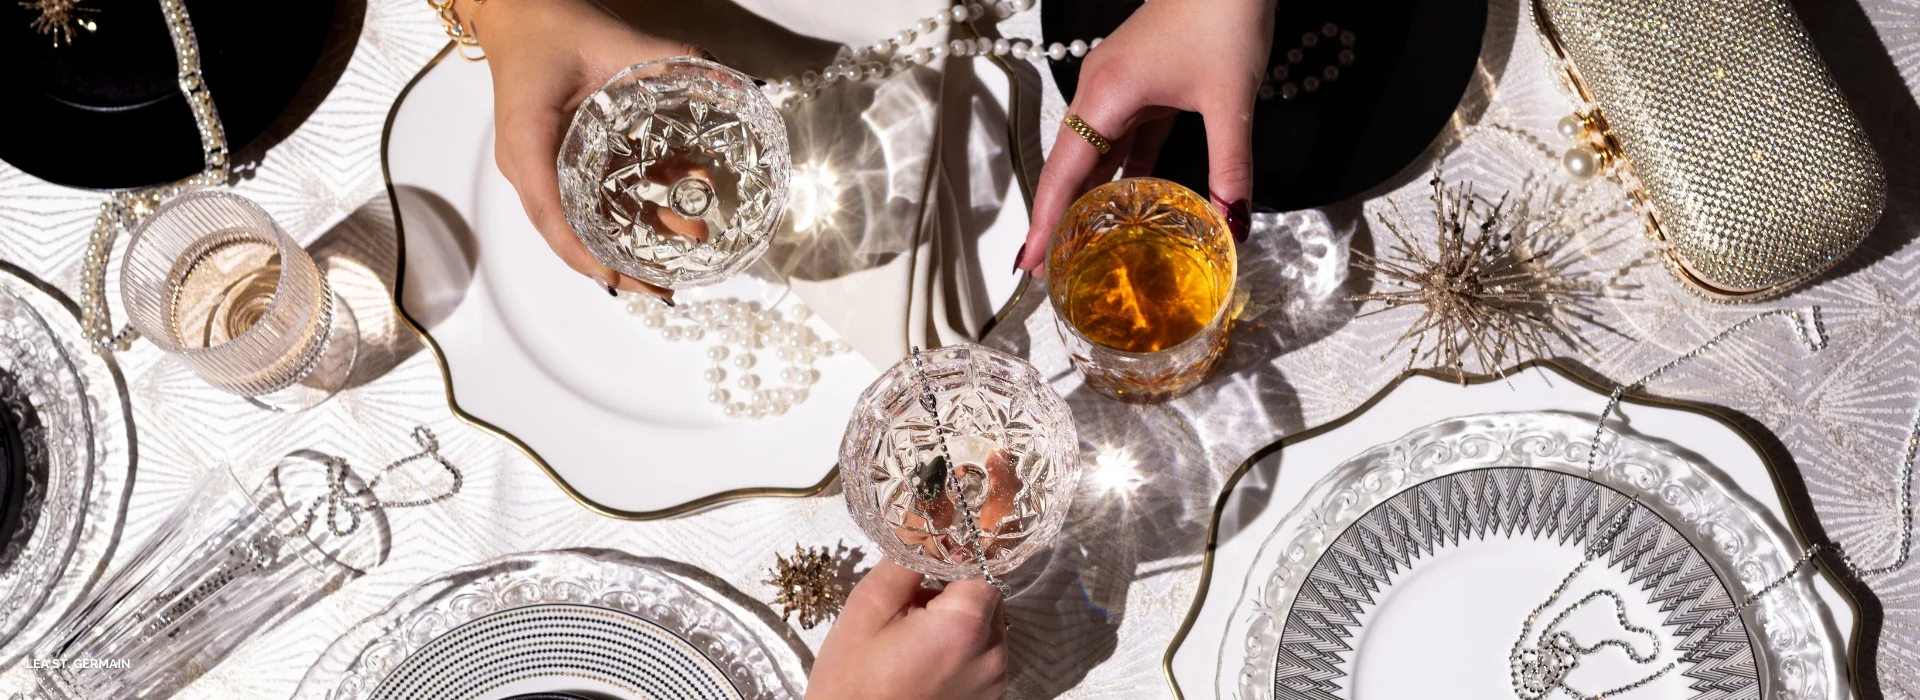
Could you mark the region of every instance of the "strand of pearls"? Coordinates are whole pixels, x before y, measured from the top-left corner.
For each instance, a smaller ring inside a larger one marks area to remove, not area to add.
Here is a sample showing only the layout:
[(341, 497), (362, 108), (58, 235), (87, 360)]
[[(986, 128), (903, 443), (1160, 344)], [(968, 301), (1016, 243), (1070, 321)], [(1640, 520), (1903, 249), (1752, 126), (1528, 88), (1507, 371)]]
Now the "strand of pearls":
[(944, 9), (887, 38), (865, 47), (843, 47), (833, 61), (819, 72), (809, 70), (794, 78), (783, 79), (766, 86), (776, 103), (786, 106), (817, 97), (819, 90), (840, 81), (855, 82), (886, 77), (950, 57), (1005, 56), (1036, 62), (1083, 57), (1103, 40), (1059, 42), (1044, 46), (1022, 39), (955, 38), (915, 49), (915, 45), (943, 27), (986, 18), (990, 14), (1002, 19), (1030, 10), (1035, 0), (999, 0), (988, 5), (973, 1)]
[[(787, 312), (764, 308), (760, 302), (725, 299), (682, 303), (668, 310), (651, 297), (624, 292), (628, 312), (641, 318), (644, 327), (658, 329), (664, 339), (673, 342), (713, 341), (705, 354), (713, 364), (702, 373), (710, 388), (707, 399), (729, 417), (755, 419), (781, 415), (805, 401), (820, 375), (813, 362), (852, 352), (849, 343), (840, 339), (826, 340), (805, 322), (813, 315), (806, 305), (796, 305)], [(772, 347), (775, 360), (783, 364), (774, 382), (763, 382), (760, 374), (752, 371), (761, 366), (756, 353)], [(739, 394), (727, 388), (728, 364), (739, 373), (734, 382)]]

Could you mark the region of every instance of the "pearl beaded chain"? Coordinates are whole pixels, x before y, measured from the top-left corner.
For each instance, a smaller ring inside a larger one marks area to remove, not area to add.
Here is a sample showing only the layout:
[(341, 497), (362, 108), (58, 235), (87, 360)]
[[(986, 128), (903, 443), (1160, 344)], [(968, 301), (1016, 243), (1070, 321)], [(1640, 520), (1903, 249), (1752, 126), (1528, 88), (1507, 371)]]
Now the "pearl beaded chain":
[[(711, 387), (707, 399), (729, 417), (755, 419), (781, 415), (804, 402), (819, 376), (813, 361), (852, 352), (848, 342), (838, 339), (827, 341), (805, 323), (812, 313), (806, 305), (796, 305), (787, 312), (764, 308), (760, 302), (734, 299), (688, 302), (666, 310), (653, 297), (625, 292), (628, 313), (641, 317), (644, 327), (659, 329), (663, 338), (671, 342), (715, 339), (705, 354), (713, 363), (702, 375)], [(773, 347), (776, 360), (785, 364), (778, 375), (779, 384), (764, 387), (760, 375), (751, 371), (760, 364), (755, 352)], [(739, 374), (734, 384), (741, 393), (740, 400), (726, 387), (728, 359)]]
[(926, 65), (947, 57), (1004, 56), (1035, 62), (1083, 57), (1103, 40), (1059, 42), (1044, 46), (1022, 39), (958, 38), (909, 51), (916, 42), (943, 27), (987, 17), (990, 12), (1003, 19), (1031, 9), (1035, 0), (1000, 0), (989, 7), (978, 2), (967, 3), (939, 11), (892, 36), (865, 47), (843, 47), (837, 57), (820, 72), (806, 71), (797, 78), (782, 79), (767, 86), (775, 101), (784, 106), (816, 97), (820, 89), (839, 81), (857, 81), (891, 76), (915, 66)]

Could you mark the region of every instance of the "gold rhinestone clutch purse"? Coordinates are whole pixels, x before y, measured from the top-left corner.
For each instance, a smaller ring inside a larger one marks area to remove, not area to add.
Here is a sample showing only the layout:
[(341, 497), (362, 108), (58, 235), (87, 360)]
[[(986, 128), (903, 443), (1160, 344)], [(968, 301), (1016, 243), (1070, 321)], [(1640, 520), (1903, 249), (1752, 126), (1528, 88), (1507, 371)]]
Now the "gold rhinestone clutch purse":
[(1532, 0), (1535, 21), (1581, 103), (1582, 137), (1599, 156), (1599, 167), (1624, 182), (1670, 270), (1693, 290), (1718, 301), (1752, 301), (1783, 294), (1835, 264), (1859, 244), (1882, 216), (1886, 184), (1881, 162), (1787, 0)]

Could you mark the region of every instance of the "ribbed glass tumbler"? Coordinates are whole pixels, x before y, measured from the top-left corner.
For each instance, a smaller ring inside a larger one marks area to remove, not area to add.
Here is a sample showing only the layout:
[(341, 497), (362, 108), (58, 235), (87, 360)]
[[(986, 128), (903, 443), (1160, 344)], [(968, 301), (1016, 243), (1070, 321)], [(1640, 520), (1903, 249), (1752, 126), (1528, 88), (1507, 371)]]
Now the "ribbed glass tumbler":
[[(1061, 528), (1080, 480), (1079, 445), (1071, 411), (1033, 367), (1019, 358), (976, 345), (956, 345), (929, 351), (894, 364), (860, 396), (843, 439), (839, 461), (845, 499), (856, 522), (890, 559), (923, 574), (950, 581), (982, 577), (982, 567), (973, 544), (976, 534), (988, 568), (996, 577), (1005, 575), (1051, 542)], [(968, 516), (977, 521), (977, 533), (967, 529)]]
[[(116, 700), (169, 697), (216, 665), (247, 639), (292, 617), (386, 559), (392, 539), (383, 510), (365, 509), (348, 520), (344, 504), (330, 511), (316, 499), (341, 483), (353, 494), (366, 485), (351, 471), (338, 471), (323, 453), (303, 451), (287, 455), (270, 470), (250, 470), (256, 479), (220, 465), (207, 470), (188, 497), (135, 549), (116, 558), (118, 564), (88, 596), (74, 605), (33, 652), (37, 696), (55, 700)], [(367, 506), (363, 498), (350, 505)]]
[(155, 345), (179, 358), (199, 377), (218, 388), (248, 398), (261, 407), (277, 410), (301, 410), (321, 403), (344, 386), (358, 353), (358, 330), (351, 311), (339, 301), (313, 258), (256, 203), (225, 191), (201, 191), (183, 195), (162, 206), (131, 236), (121, 279), (121, 298), (132, 326)]

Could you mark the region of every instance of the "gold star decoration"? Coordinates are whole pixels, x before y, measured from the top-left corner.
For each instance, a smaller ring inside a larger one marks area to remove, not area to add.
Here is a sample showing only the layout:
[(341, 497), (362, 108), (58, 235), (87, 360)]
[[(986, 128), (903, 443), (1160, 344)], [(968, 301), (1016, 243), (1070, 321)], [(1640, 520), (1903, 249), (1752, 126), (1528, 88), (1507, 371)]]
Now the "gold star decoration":
[(55, 47), (72, 43), (76, 27), (92, 33), (98, 26), (86, 16), (98, 13), (98, 9), (81, 6), (82, 0), (25, 0), (17, 3), (20, 7), (40, 13), (29, 25), (42, 36), (51, 36)]
[(770, 577), (763, 582), (778, 589), (774, 603), (782, 607), (784, 621), (797, 613), (799, 623), (803, 629), (812, 629), (820, 622), (838, 615), (845, 601), (845, 588), (839, 579), (835, 559), (825, 548), (803, 548), (796, 544), (793, 558), (776, 555), (776, 566), (769, 571)]
[(1514, 363), (1551, 354), (1555, 341), (1577, 348), (1589, 345), (1576, 332), (1577, 323), (1598, 323), (1595, 302), (1609, 296), (1605, 283), (1574, 269), (1584, 258), (1568, 250), (1578, 228), (1588, 222), (1577, 217), (1530, 211), (1544, 200), (1549, 207), (1566, 202), (1554, 196), (1535, 197), (1541, 181), (1531, 178), (1516, 212), (1509, 209), (1507, 196), (1490, 204), (1475, 197), (1471, 181), (1448, 187), (1436, 170), (1430, 185), (1437, 245), (1431, 249), (1415, 236), (1413, 227), (1394, 202), (1377, 219), (1394, 237), (1389, 252), (1384, 257), (1353, 250), (1353, 266), (1374, 275), (1375, 291), (1349, 296), (1350, 301), (1380, 302), (1384, 305), (1360, 315), (1365, 316), (1416, 306), (1422, 312), (1396, 341), (1393, 351), (1409, 344), (1407, 369), (1424, 360), (1466, 382), (1465, 358), (1471, 354), (1481, 372), (1503, 375)]

